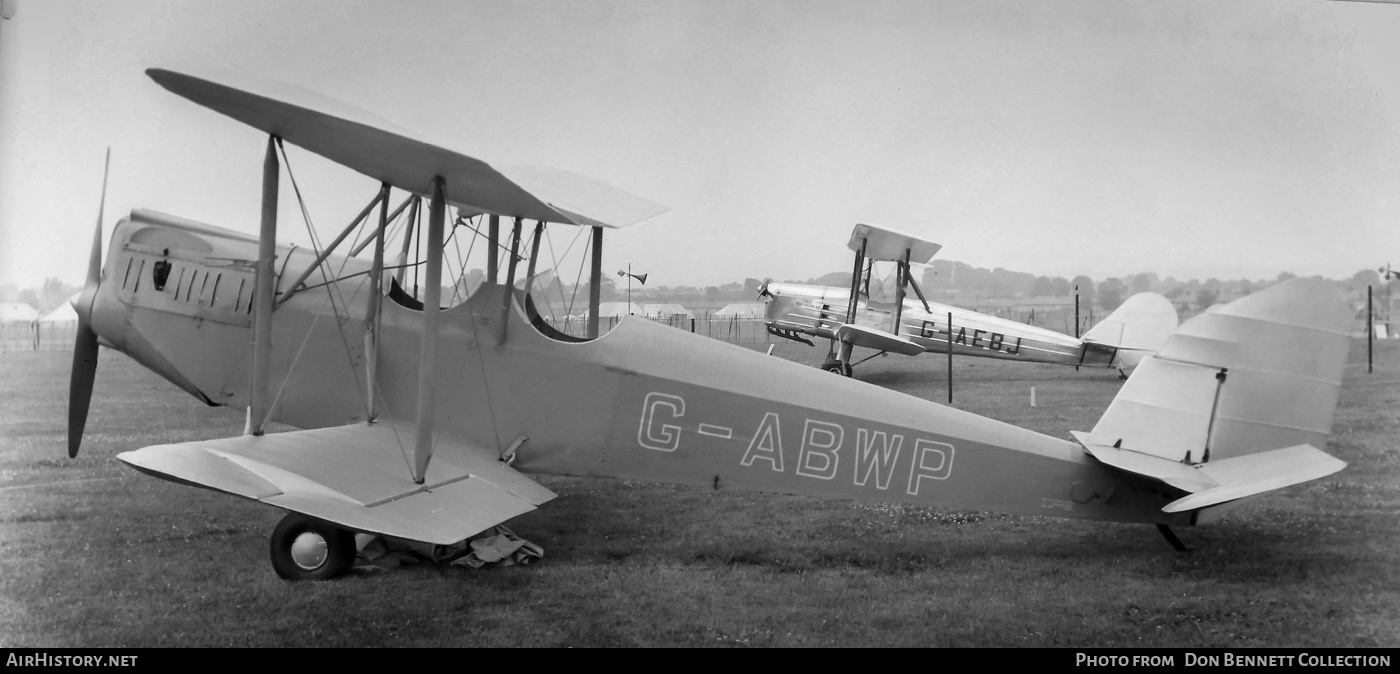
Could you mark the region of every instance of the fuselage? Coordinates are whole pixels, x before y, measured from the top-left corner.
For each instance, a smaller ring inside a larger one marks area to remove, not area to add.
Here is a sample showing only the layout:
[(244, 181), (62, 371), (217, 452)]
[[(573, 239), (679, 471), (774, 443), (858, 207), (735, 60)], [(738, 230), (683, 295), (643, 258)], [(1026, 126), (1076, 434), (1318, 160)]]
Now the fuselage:
[[(443, 310), (435, 372), (435, 432), (501, 450), (518, 445), (514, 467), (525, 472), (605, 477), (1071, 517), (1174, 524), (1190, 524), (1190, 515), (1160, 512), (1171, 497), (1144, 481), (1110, 470), (1069, 442), (641, 319), (624, 319), (609, 333), (588, 341), (564, 337), (535, 312), (527, 290), (486, 282), (468, 301)], [(248, 407), (252, 350), (253, 264), (258, 244), (252, 237), (148, 212), (135, 212), (116, 227), (91, 311), (93, 328), (104, 341), (211, 405)], [(422, 312), (407, 303), (384, 298), (376, 359), (368, 358), (369, 261), (334, 256), (297, 291), (278, 286), (281, 302), (273, 313), (271, 418), (304, 429), (367, 422), (366, 363), (377, 362), (377, 416), (409, 421), (417, 418)], [(1034, 328), (986, 323), (954, 311), (954, 325), (966, 330), (968, 348), (991, 350), (995, 333), (999, 352), (1060, 349), (1071, 359), (1074, 339)], [(312, 252), (280, 246), (276, 263), (279, 285), (295, 279), (314, 259)], [(932, 341), (936, 322), (906, 314), (902, 334)]]
[[(1115, 351), (1054, 331), (932, 301), (927, 305), (916, 299), (904, 299), (897, 329), (895, 304), (858, 297), (854, 323), (909, 339), (930, 352), (941, 354), (951, 349), (954, 355), (1005, 359), (1079, 366), (1115, 366)], [(834, 330), (847, 321), (851, 290), (844, 288), (787, 283), (770, 283), (767, 287), (769, 298), (764, 322), (775, 328), (827, 339), (835, 338)]]

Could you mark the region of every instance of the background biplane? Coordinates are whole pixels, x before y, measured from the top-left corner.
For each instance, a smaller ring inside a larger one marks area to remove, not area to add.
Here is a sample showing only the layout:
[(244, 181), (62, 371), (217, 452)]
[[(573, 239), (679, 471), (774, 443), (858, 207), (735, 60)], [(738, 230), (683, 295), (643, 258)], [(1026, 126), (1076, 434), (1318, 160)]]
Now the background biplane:
[[(516, 280), (534, 278), (536, 249), (525, 255), (521, 234), (532, 219), (534, 248), (546, 224), (592, 227), (594, 280), (600, 279), (601, 231), (647, 218), (661, 207), (578, 176), (546, 169), (503, 169), (423, 140), (330, 101), (270, 83), (226, 84), (163, 70), (149, 72), (162, 87), (268, 134), (261, 231), (258, 238), (140, 209), (115, 226), (103, 265), (101, 210), (82, 298), (70, 402), (69, 455), (78, 453), (100, 344), (123, 352), (207, 404), (247, 410), (248, 434), (239, 437), (145, 447), (118, 455), (126, 464), (151, 475), (260, 501), (288, 511), (269, 542), (273, 568), (283, 578), (330, 578), (354, 561), (353, 531), (434, 543), (454, 543), (552, 499), (527, 473), (591, 476), (1154, 524), (1179, 546), (1168, 526), (1205, 523), (1253, 496), (1335, 472), (1346, 464), (1324, 453), (1347, 351), (1350, 310), (1325, 281), (1294, 280), (1190, 320), (1142, 364), (1092, 430), (1069, 442), (640, 319), (624, 319), (608, 333), (576, 337), (557, 332), (539, 315), (533, 285)], [(281, 141), (292, 143), (381, 181), (381, 187), (352, 228), (378, 207), (370, 260), (333, 253), (346, 234), (322, 252), (275, 244)], [(441, 309), (442, 251), (447, 207), (489, 218), (491, 247), (509, 250), (504, 271), (493, 264), (466, 303)], [(394, 277), (407, 261), (385, 262), (390, 187), (429, 198), (423, 298), (404, 293)], [(274, 419), (303, 430), (263, 434)], [(499, 235), (499, 218), (512, 221), (508, 237)]]
[[(857, 223), (847, 245), (856, 255), (850, 288), (769, 282), (760, 287), (760, 297), (769, 298), (764, 317), (769, 334), (813, 345), (804, 335), (830, 340), (829, 352), (821, 368), (851, 377), (854, 364), (852, 359), (855, 346), (877, 351), (866, 359), (887, 353), (915, 356), (926, 352), (1080, 366), (1117, 368), (1122, 378), (1144, 358), (1159, 349), (1178, 324), (1178, 315), (1171, 301), (1155, 293), (1137, 293), (1079, 338), (1011, 320), (927, 300), (910, 272), (911, 264), (927, 264), (942, 246), (886, 228)], [(892, 296), (875, 278), (875, 262), (895, 262)], [(918, 300), (907, 297), (911, 288)]]

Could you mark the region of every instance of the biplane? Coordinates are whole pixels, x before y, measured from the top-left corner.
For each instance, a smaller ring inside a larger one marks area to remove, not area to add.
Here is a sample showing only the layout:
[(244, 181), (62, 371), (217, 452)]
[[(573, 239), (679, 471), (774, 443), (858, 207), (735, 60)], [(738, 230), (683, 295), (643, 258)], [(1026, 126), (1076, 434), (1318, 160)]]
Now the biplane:
[[(1116, 368), (1123, 379), (1145, 357), (1159, 349), (1179, 323), (1173, 302), (1156, 293), (1137, 293), (1079, 338), (1004, 318), (927, 300), (911, 272), (911, 264), (928, 264), (942, 246), (889, 228), (857, 223), (847, 245), (856, 255), (850, 288), (769, 282), (760, 287), (760, 297), (767, 298), (765, 325), (770, 334), (816, 346), (803, 335), (829, 340), (828, 354), (821, 368), (850, 377), (856, 364), (890, 353), (912, 356), (931, 353), (1079, 366)], [(893, 292), (876, 279), (876, 262), (894, 262)], [(856, 346), (876, 351), (862, 360), (852, 362)], [(917, 302), (907, 295), (913, 289)]]
[[(567, 334), (542, 318), (535, 286), (538, 233), (545, 227), (586, 227), (596, 252), (604, 231), (648, 218), (662, 207), (591, 180), (560, 171), (503, 168), (424, 140), (328, 100), (269, 83), (235, 83), (155, 69), (146, 72), (159, 86), (266, 134), (261, 225), (256, 237), (147, 210), (134, 210), (112, 230), (104, 261), (101, 208), (82, 296), (71, 386), (68, 452), (77, 456), (101, 346), (121, 351), (203, 402), (244, 412), (248, 431), (236, 437), (151, 446), (123, 452), (117, 458), (144, 474), (258, 501), (288, 512), (270, 535), (271, 567), (286, 579), (326, 579), (346, 571), (355, 558), (354, 533), (372, 533), (432, 544), (454, 544), (554, 498), (531, 474), (610, 477), (700, 486), (1154, 524), (1179, 545), (1169, 526), (1201, 524), (1260, 494), (1332, 473), (1346, 464), (1324, 453), (1349, 343), (1347, 305), (1329, 284), (1308, 279), (1282, 284), (1187, 322), (1141, 365), (1093, 429), (1071, 440), (1055, 438), (638, 318), (624, 318), (606, 333)], [(333, 244), (312, 250), (277, 244), (277, 204), (284, 141), (380, 181), (361, 217), (372, 249), (365, 260)], [(509, 251), (462, 303), (442, 308), (444, 232), (449, 208), (490, 221), (490, 248)], [(401, 287), (406, 244), (396, 259), (386, 259), (389, 196), (394, 188), (408, 192), (407, 204), (428, 200), (421, 298)], [(273, 420), (298, 430), (264, 432)], [(598, 255), (593, 256), (592, 279), (602, 279)]]

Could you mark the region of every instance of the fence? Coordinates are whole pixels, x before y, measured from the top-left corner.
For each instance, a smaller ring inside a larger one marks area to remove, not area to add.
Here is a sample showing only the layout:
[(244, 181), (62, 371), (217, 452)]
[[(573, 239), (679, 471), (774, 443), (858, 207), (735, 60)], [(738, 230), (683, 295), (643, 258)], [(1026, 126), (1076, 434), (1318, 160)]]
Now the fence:
[(18, 351), (72, 351), (74, 344), (77, 327), (77, 321), (52, 322), (24, 321), (0, 323), (0, 353), (8, 353)]
[[(762, 317), (720, 316), (704, 312), (693, 318), (682, 314), (660, 317), (634, 316), (630, 318), (649, 320), (735, 344), (758, 345), (782, 343), (786, 340), (768, 334)], [(22, 322), (0, 323), (0, 353), (20, 351), (72, 351), (76, 332), (76, 321), (63, 322)], [(1007, 308), (972, 308), (977, 311), (994, 316), (1074, 335), (1074, 307), (1053, 307), (1026, 309)], [(572, 336), (582, 337), (587, 335), (587, 318), (564, 317), (557, 319), (545, 319), (557, 329)], [(1081, 312), (1081, 334), (1095, 323), (1097, 316), (1088, 310)], [(621, 317), (604, 317), (600, 319), (599, 333), (605, 333), (617, 325)]]
[[(631, 318), (643, 318), (732, 343), (748, 345), (782, 343), (787, 340), (768, 334), (762, 317), (717, 316), (706, 312), (692, 318), (680, 314), (667, 317), (651, 317), (635, 316)], [(974, 311), (1067, 334), (1074, 335), (1074, 307), (1050, 307), (1026, 309), (998, 307), (969, 307)], [(585, 336), (587, 332), (587, 318), (567, 317), (556, 320), (545, 319), (559, 330), (573, 336)], [(1100, 317), (1090, 310), (1080, 310), (1081, 335), (1096, 323)], [(601, 317), (598, 332), (605, 333), (617, 324), (620, 317)]]

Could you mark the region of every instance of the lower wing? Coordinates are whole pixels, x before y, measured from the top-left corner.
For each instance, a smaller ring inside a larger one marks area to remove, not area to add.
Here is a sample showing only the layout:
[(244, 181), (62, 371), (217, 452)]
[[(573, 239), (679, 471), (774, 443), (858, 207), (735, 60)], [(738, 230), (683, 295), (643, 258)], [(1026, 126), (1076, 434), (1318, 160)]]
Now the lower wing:
[(119, 459), (140, 471), (161, 478), (238, 495), (337, 524), (355, 530), (438, 544), (454, 543), (530, 510), (555, 497), (554, 493), (507, 466), (495, 450), (455, 440), (438, 439), (433, 461), (422, 486), (412, 482), (404, 448), (413, 446), (413, 425), (385, 421), (377, 423), (154, 446), (117, 455)]

